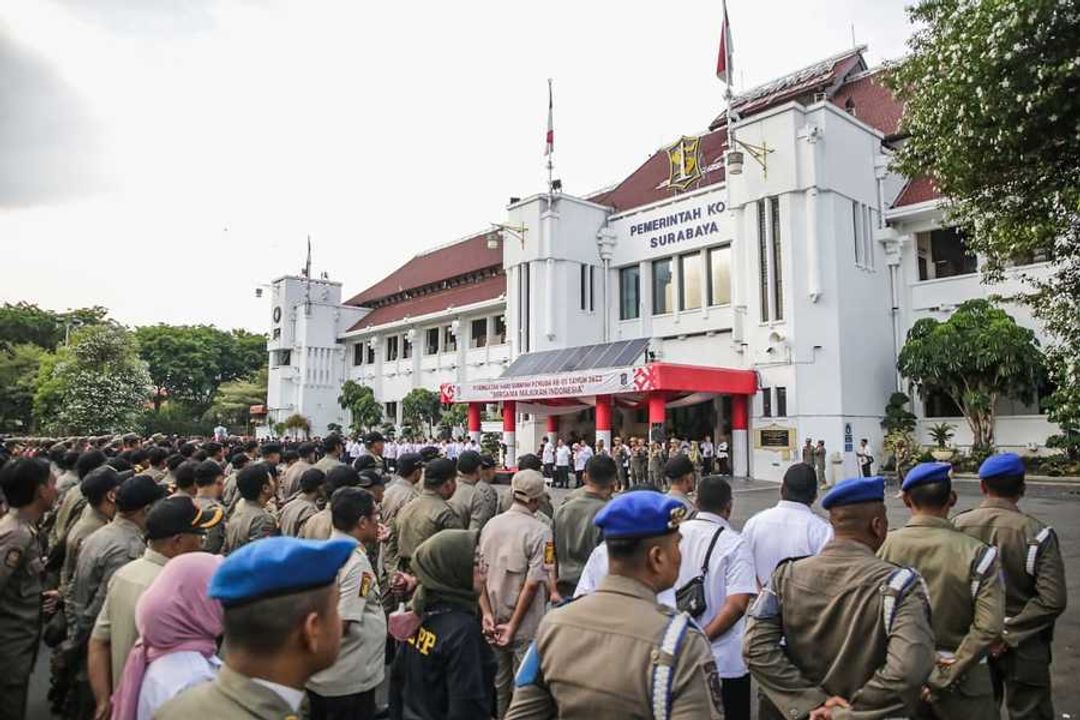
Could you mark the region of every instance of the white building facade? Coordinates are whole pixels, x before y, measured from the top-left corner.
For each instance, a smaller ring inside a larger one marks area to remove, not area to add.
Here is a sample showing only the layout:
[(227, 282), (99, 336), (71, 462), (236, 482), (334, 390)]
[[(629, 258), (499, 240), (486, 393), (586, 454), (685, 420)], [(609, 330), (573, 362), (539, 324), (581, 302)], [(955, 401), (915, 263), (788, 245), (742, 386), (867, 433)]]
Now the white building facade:
[[(739, 420), (744, 401), (733, 395), (694, 393), (667, 409), (666, 425), (675, 436), (731, 442), (735, 473), (778, 481), (807, 438), (826, 441), (831, 481), (857, 472), (854, 448), (867, 437), (876, 457), (883, 457), (881, 419), (890, 393), (906, 389), (896, 372), (896, 357), (910, 325), (925, 315), (944, 319), (961, 301), (989, 295), (955, 231), (941, 227), (940, 201), (925, 180), (900, 178), (889, 171), (889, 155), (896, 142), (899, 107), (853, 49), (736, 98), (734, 131), (745, 156), (740, 174), (724, 164), (729, 145), (727, 122), (720, 118), (707, 133), (679, 139), (610, 190), (584, 197), (554, 191), (511, 201), (502, 233), (477, 235), (419, 256), (372, 287), (343, 303), (338, 283), (310, 281), (318, 301), (309, 300), (305, 278), (283, 278), (274, 282), (269, 411), (273, 423), (297, 412), (309, 418), (315, 433), (349, 421), (335, 399), (346, 378), (372, 387), (388, 421), (401, 423), (401, 400), (412, 388), (456, 387), (499, 378), (512, 362), (526, 354), (647, 337), (647, 362), (754, 372), (757, 390), (745, 406), (750, 422)], [(594, 438), (594, 413), (585, 408), (599, 395), (548, 415), (511, 409), (510, 436), (517, 452), (533, 452), (544, 433)], [(1023, 451), (1057, 431), (1037, 409), (1012, 405), (1001, 410), (996, 434), (999, 445)], [(612, 423), (617, 435), (646, 437), (651, 419), (642, 404), (614, 404)], [(927, 424), (944, 419), (958, 427), (957, 444), (965, 444), (966, 423), (941, 402), (914, 399), (924, 439)], [(1035, 327), (1029, 315), (1012, 308), (1018, 322)]]

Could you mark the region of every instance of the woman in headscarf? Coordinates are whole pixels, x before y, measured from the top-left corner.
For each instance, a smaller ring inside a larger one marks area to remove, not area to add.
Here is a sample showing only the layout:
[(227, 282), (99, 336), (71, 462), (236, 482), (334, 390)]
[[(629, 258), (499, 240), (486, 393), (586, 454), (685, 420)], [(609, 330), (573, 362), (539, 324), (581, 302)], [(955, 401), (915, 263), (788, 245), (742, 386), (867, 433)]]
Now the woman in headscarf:
[(217, 656), (217, 638), (223, 633), (223, 608), (219, 601), (210, 599), (207, 590), (211, 578), (223, 560), (221, 556), (198, 552), (180, 555), (170, 560), (136, 604), (136, 624), (140, 637), (127, 659), (121, 681), (113, 696), (113, 720), (150, 720), (159, 706), (186, 688), (213, 679), (221, 664)]
[(484, 588), (486, 569), (477, 551), (478, 531), (443, 530), (422, 543), (414, 553), (411, 564), (418, 583), (412, 608), (420, 620), (418, 630), (400, 646), (391, 671), (390, 704), (391, 717), (395, 720), (474, 720), (493, 717), (495, 708), (494, 680), (496, 663), (483, 631), (478, 613), (478, 595)]

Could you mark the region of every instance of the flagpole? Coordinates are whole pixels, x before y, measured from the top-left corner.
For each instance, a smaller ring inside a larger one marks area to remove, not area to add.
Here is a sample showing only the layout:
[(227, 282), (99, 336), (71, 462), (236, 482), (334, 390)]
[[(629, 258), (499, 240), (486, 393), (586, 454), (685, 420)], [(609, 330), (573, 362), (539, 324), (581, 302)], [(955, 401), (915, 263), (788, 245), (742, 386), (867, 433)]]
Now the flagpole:
[(735, 149), (735, 136), (731, 106), (733, 98), (732, 85), (732, 62), (731, 33), (728, 16), (726, 0), (722, 0), (722, 7), (723, 19), (722, 23), (723, 45), (725, 56), (725, 119), (727, 135), (728, 151)]
[(549, 195), (553, 194), (553, 161), (554, 147), (551, 138), (553, 131), (553, 99), (552, 78), (548, 78), (549, 92), (548, 144), (547, 161)]

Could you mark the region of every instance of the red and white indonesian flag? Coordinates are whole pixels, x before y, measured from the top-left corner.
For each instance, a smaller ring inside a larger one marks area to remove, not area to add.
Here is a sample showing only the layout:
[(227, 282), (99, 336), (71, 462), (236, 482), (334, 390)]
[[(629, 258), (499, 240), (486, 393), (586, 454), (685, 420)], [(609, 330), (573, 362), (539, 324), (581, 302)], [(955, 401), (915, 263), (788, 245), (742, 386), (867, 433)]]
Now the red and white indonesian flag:
[(547, 156), (553, 153), (554, 149), (553, 111), (553, 105), (552, 82), (549, 78), (549, 106), (547, 122), (546, 139), (545, 150), (544, 155)]
[(733, 70), (732, 65), (732, 41), (730, 25), (725, 1), (723, 4), (723, 16), (720, 41), (717, 64), (717, 77), (730, 87)]

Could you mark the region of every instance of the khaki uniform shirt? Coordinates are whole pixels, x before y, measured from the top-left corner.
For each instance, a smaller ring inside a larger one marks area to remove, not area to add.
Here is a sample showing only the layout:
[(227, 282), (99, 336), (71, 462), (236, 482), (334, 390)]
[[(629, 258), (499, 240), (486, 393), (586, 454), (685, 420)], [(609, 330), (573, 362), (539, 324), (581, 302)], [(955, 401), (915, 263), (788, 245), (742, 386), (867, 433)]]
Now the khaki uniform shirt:
[[(540, 506), (535, 515), (537, 519), (546, 524), (549, 528), (553, 527), (553, 522), (554, 510), (551, 504), (549, 496), (545, 495), (541, 502)], [(508, 511), (514, 503), (514, 498), (512, 490), (499, 495), (499, 514)]]
[(228, 554), (248, 543), (265, 537), (269, 537), (277, 533), (277, 524), (274, 518), (267, 510), (256, 503), (242, 498), (237, 504), (234, 512), (227, 522), (225, 534), (224, 554)]
[(570, 588), (567, 597), (571, 594), (592, 551), (602, 540), (602, 533), (592, 522), (596, 514), (603, 508), (607, 501), (590, 491), (567, 501), (556, 510), (554, 517), (554, 536), (557, 564), (557, 580), (560, 586), (560, 592), (566, 588)]
[(157, 483), (161, 483), (166, 474), (166, 470), (162, 467), (155, 467), (151, 466), (141, 473), (142, 474), (150, 477)]
[(112, 688), (116, 689), (122, 677), (127, 657), (139, 636), (135, 621), (135, 610), (137, 601), (161, 571), (168, 560), (165, 556), (148, 548), (143, 556), (126, 564), (116, 571), (109, 583), (105, 599), (92, 630), (91, 638), (110, 643), (110, 653)]
[[(221, 554), (224, 548), (226, 523), (222, 521), (207, 531), (202, 541), (202, 551), (214, 554)], [(196, 495), (193, 499), (198, 507), (205, 512), (213, 513), (218, 509), (223, 517), (226, 511), (224, 504), (212, 497)]]
[(161, 706), (154, 716), (155, 720), (190, 720), (197, 718), (220, 720), (299, 720), (299, 715), (277, 692), (234, 671), (227, 665), (223, 665), (214, 681), (199, 684), (184, 691)]
[(72, 526), (67, 535), (64, 560), (60, 575), (59, 587), (63, 599), (66, 617), (70, 620), (73, 616), (73, 580), (81, 547), (86, 538), (110, 522), (110, 518), (88, 504), (84, 509), (78, 521)]
[(299, 537), (304, 539), (325, 540), (329, 538), (333, 530), (331, 507), (327, 507), (322, 510), (315, 513), (306, 521), (300, 529)]
[(470, 514), (470, 524), (468, 529), (481, 531), (484, 527), (499, 511), (499, 498), (498, 493), (494, 486), (487, 482), (481, 480), (476, 483), (476, 493), (473, 499), (473, 508)]
[(408, 563), (416, 549), (422, 542), (442, 529), (464, 529), (465, 527), (458, 515), (445, 499), (432, 490), (425, 488), (418, 497), (408, 503), (398, 512), (387, 547), (388, 557), (396, 559), (396, 565), (387, 566), (387, 572), (391, 573), (395, 570), (406, 569)]
[(278, 498), (282, 506), (289, 500), (300, 492), (300, 479), (305, 472), (313, 467), (313, 465), (304, 460), (299, 460), (287, 469), (278, 485)]
[(64, 496), (56, 513), (56, 518), (49, 539), (49, 546), (53, 547), (65, 539), (67, 534), (78, 519), (87, 502), (77, 483)]
[(1040, 521), (1023, 513), (1010, 501), (997, 498), (986, 498), (979, 507), (956, 515), (953, 520), (957, 528), (983, 542), (998, 547), (1005, 583), (1005, 627), (1001, 637), (1012, 649), (1031, 638), (1041, 638), (1043, 642), (1049, 643), (1055, 621), (1066, 607), (1066, 586), (1062, 556), (1055, 532)]
[(474, 479), (458, 474), (456, 481), (456, 489), (452, 497), (447, 501), (459, 518), (463, 528), (470, 528), (472, 514), (481, 501), (476, 498), (478, 481)]
[(547, 574), (554, 562), (554, 545), (550, 528), (536, 518), (522, 504), (514, 504), (510, 510), (492, 519), (481, 533), (479, 545), (481, 554), (488, 564), (486, 589), (497, 624), (510, 621), (517, 604), (518, 598), (525, 583), (530, 580), (540, 583), (529, 608), (517, 629), (515, 639), (532, 640), (545, 612)]
[[(310, 677), (307, 687), (321, 696), (336, 697), (369, 691), (379, 685), (384, 677), (387, 628), (386, 618), (381, 602), (380, 590), (376, 576), (363, 545), (357, 544), (344, 566), (339, 570), (337, 578), (339, 590), (339, 613), (343, 622), (347, 623), (338, 657), (333, 666)], [(330, 538), (349, 538), (352, 537), (335, 529)]]
[(89, 635), (104, 602), (109, 583), (115, 572), (131, 561), (141, 557), (146, 550), (143, 529), (118, 514), (109, 524), (94, 532), (83, 542), (74, 577), (73, 604), (74, 616), (68, 620), (72, 636), (80, 642)]
[(317, 462), (315, 463), (314, 467), (321, 470), (325, 473), (329, 473), (333, 469), (338, 466), (343, 464), (339, 459), (329, 455), (326, 455)]
[(669, 497), (677, 500), (683, 505), (686, 510), (686, 515), (684, 520), (688, 520), (694, 518), (697, 513), (697, 508), (693, 500), (689, 497), (681, 492), (674, 490), (670, 490), (667, 494)]
[(279, 519), (279, 523), (282, 534), (295, 537), (299, 535), (302, 528), (310, 518), (319, 512), (315, 502), (302, 494), (296, 496), (282, 507)]
[(6, 682), (20, 684), (27, 683), (35, 661), (40, 629), (44, 564), (35, 526), (23, 518), (17, 509), (12, 509), (0, 519), (0, 666), (6, 677)]
[(539, 657), (539, 674), (536, 681), (516, 688), (506, 720), (565, 718), (617, 718), (629, 720), (650, 720), (654, 717), (651, 693), (654, 663), (662, 660), (672, 666), (670, 719), (701, 720), (721, 717), (720, 681), (706, 637), (691, 623), (674, 660), (659, 651), (662, 638), (675, 611), (657, 603), (655, 590), (629, 578), (609, 574), (595, 592), (548, 614), (541, 623), (533, 646)]
[(832, 718), (846, 720), (853, 713), (868, 720), (908, 716), (935, 662), (934, 639), (929, 617), (929, 604), (920, 580), (915, 579), (895, 604), (890, 633), (884, 628), (885, 593), (882, 588), (899, 567), (877, 558), (868, 546), (851, 540), (831, 540), (817, 556), (781, 563), (773, 573), (769, 588), (762, 591), (750, 610), (742, 650), (752, 675), (770, 702), (786, 717), (801, 718), (836, 694), (850, 701), (851, 709), (833, 708)]
[(235, 511), (237, 503), (242, 499), (238, 489), (236, 472), (231, 472), (226, 477), (223, 484), (223, 489), (221, 501), (225, 505), (227, 517), (231, 517)]
[(419, 496), (420, 492), (417, 486), (399, 476), (395, 476), (393, 480), (386, 486), (380, 508), (381, 523), (391, 527), (399, 511), (410, 501)]
[(1004, 617), (1004, 591), (996, 550), (957, 530), (949, 520), (921, 515), (912, 517), (904, 527), (890, 533), (878, 553), (879, 557), (896, 564), (913, 567), (925, 581), (931, 603), (931, 618), (937, 649), (955, 655), (955, 664), (935, 667), (927, 684), (936, 691), (945, 690), (958, 682), (967, 695), (992, 693), (987, 665), (978, 665), (989, 647), (1002, 632)]

